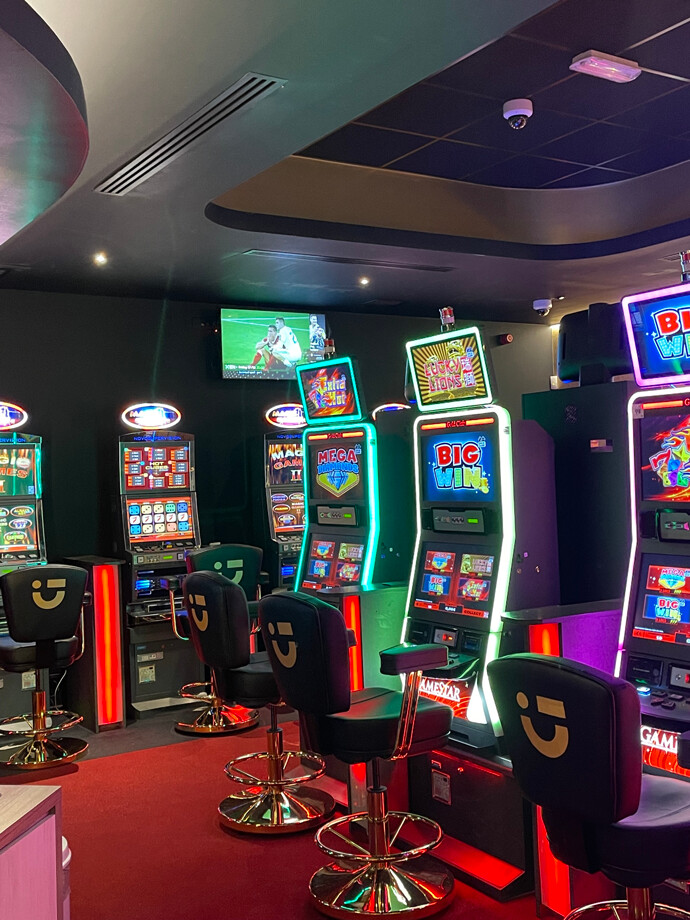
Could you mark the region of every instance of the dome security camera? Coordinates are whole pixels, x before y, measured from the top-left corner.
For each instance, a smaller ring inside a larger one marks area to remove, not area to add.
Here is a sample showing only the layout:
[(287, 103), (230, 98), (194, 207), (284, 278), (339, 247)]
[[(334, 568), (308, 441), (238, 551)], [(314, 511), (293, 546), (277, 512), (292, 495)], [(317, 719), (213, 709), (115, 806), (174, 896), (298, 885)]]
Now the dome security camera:
[(526, 126), (528, 119), (533, 115), (533, 105), (531, 100), (523, 98), (509, 100), (503, 104), (503, 117), (507, 120), (510, 127), (516, 130), (521, 130)]
[(533, 310), (541, 317), (546, 317), (550, 312), (552, 308), (552, 303), (551, 299), (538, 299), (533, 301)]

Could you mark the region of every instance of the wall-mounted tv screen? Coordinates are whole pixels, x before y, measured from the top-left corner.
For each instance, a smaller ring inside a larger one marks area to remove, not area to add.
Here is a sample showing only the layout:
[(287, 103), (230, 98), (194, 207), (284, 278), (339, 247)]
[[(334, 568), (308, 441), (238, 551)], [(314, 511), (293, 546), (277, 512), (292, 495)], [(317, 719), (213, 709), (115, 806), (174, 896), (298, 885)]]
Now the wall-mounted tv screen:
[(424, 502), (442, 503), (491, 502), (496, 500), (495, 448), (493, 434), (496, 424), (481, 428), (451, 428), (439, 431), (432, 427), (429, 432), (420, 431), (422, 498)]
[(674, 502), (690, 502), (690, 407), (683, 411), (663, 412), (659, 414), (645, 414), (640, 420), (640, 463), (642, 500), (651, 501)]
[(235, 308), (221, 308), (220, 320), (222, 376), (228, 379), (294, 379), (296, 364), (323, 360), (326, 334), (325, 316), (319, 313), (304, 313), (272, 312)]

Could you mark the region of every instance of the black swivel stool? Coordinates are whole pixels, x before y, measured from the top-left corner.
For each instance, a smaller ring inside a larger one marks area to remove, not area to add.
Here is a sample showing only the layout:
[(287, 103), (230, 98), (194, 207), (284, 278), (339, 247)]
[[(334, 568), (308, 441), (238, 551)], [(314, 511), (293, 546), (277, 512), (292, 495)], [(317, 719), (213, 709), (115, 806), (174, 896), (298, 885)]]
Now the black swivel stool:
[[(216, 571), (241, 587), (248, 600), (250, 614), (255, 621), (258, 615), (257, 600), (259, 596), (262, 577), (261, 567), (263, 556), (262, 548), (244, 544), (219, 544), (190, 551), (186, 556), (187, 572)], [(181, 697), (203, 703), (207, 706), (193, 722), (178, 722), (175, 729), (185, 734), (223, 735), (251, 728), (259, 722), (259, 714), (255, 708), (247, 708), (225, 698), (219, 692), (215, 673), (211, 671), (210, 680), (206, 682), (194, 682), (186, 684), (178, 691)], [(173, 629), (178, 638), (188, 641), (190, 634), (186, 611), (179, 611), (175, 604), (175, 597), (184, 579), (176, 577), (167, 579), (169, 590)]]
[(41, 686), (41, 670), (46, 668), (63, 669), (69, 666), (83, 654), (83, 625), (79, 629), (85, 592), (87, 573), (85, 569), (64, 565), (45, 565), (15, 570), (0, 577), (0, 587), (10, 636), (0, 636), (0, 669), (16, 673), (34, 671), (36, 683), (32, 696), (32, 714), (1, 720), (0, 734), (18, 742), (25, 741), (4, 764), (19, 769), (38, 769), (72, 761), (87, 749), (88, 743), (79, 739), (54, 736), (82, 721), (82, 717), (73, 712), (46, 709), (46, 692)]
[(250, 620), (246, 598), (241, 588), (216, 572), (198, 571), (185, 577), (183, 589), (192, 641), (200, 658), (214, 672), (218, 693), (225, 699), (232, 699), (246, 707), (270, 707), (271, 725), (267, 732), (267, 751), (237, 757), (225, 766), (226, 776), (245, 788), (241, 794), (228, 796), (218, 807), (222, 824), (232, 829), (250, 833), (283, 834), (315, 827), (320, 824), (333, 812), (335, 804), (331, 796), (319, 789), (306, 788), (306, 784), (324, 773), (325, 764), (322, 758), (308, 751), (284, 751), (277, 715), (281, 702), (267, 653), (250, 654)]
[(518, 653), (489, 663), (488, 671), (515, 776), (526, 798), (540, 807), (553, 854), (565, 864), (592, 873), (600, 870), (608, 879), (626, 888), (627, 900), (592, 904), (572, 911), (566, 920), (607, 913), (639, 920), (667, 917), (690, 918), (690, 912), (652, 902), (651, 888), (669, 878), (690, 879), (690, 785), (675, 778), (643, 774), (640, 738), (640, 707), (636, 689), (630, 683), (568, 659)]
[[(452, 709), (419, 696), (422, 671), (447, 664), (447, 647), (431, 645), (401, 646), (381, 652), (382, 674), (407, 674), (404, 693), (377, 687), (351, 692), (349, 679), (348, 632), (341, 612), (320, 599), (296, 592), (266, 596), (260, 603), (261, 630), (282, 699), (300, 713), (301, 727), (308, 746), (322, 754), (331, 754), (348, 764), (363, 763), (371, 765), (371, 784), (367, 791), (367, 812), (338, 818), (323, 826), (316, 834), (317, 845), (334, 860), (316, 872), (309, 883), (314, 906), (330, 916), (427, 916), (444, 908), (454, 896), (454, 876), (440, 863), (426, 855), (441, 839), (441, 828), (434, 822), (421, 816), (388, 811), (386, 790), (379, 781), (379, 759), (393, 760), (428, 752), (444, 743), (451, 729)], [(416, 842), (406, 849), (407, 838)]]

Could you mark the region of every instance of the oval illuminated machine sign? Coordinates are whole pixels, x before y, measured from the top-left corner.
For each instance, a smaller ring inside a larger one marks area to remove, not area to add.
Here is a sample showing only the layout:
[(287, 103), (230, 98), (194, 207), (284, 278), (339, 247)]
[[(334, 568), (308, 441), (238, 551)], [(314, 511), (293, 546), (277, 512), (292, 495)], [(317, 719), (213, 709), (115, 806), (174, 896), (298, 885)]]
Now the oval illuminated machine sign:
[(121, 416), (123, 423), (129, 427), (147, 430), (156, 430), (170, 428), (177, 424), (181, 418), (181, 412), (171, 405), (156, 403), (143, 403), (133, 405), (124, 410)]
[(305, 427), (307, 423), (305, 417), (303, 408), (300, 404), (294, 403), (287, 403), (274, 406), (266, 411), (265, 417), (268, 423), (276, 427), (284, 429), (296, 429)]
[(24, 409), (17, 405), (7, 402), (0, 401), (0, 430), (9, 430), (21, 427), (28, 419), (28, 414)]

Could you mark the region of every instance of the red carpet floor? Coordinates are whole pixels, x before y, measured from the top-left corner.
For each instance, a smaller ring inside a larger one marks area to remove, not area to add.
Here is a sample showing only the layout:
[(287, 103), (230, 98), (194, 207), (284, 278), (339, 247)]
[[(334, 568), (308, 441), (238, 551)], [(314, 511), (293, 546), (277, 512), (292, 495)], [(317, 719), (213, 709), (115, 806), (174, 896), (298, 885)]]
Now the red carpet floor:
[[(35, 782), (63, 787), (63, 830), (72, 851), (71, 878), (71, 920), (234, 920), (313, 920), (321, 916), (308, 902), (307, 883), (314, 870), (326, 860), (309, 833), (276, 838), (241, 836), (224, 832), (218, 825), (215, 808), (231, 787), (222, 770), (226, 761), (239, 754), (261, 749), (265, 737), (263, 727), (233, 738), (196, 739), (184, 743), (91, 760), (44, 773), (3, 777), (2, 783)], [(530, 897), (502, 905), (458, 883), (458, 899), (441, 917), (451, 920), (535, 920), (535, 901)], [(297, 741), (292, 726), (286, 726), (286, 742)]]

